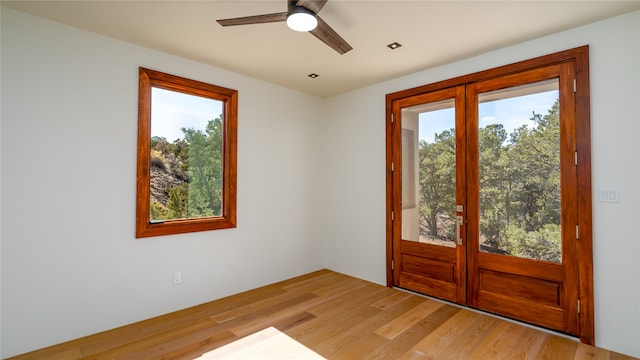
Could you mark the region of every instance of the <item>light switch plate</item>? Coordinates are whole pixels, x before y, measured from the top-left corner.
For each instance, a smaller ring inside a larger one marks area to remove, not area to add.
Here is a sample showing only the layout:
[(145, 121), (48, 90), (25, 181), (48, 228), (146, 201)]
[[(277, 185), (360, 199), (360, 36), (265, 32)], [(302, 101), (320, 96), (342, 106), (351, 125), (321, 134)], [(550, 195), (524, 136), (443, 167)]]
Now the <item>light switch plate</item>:
[(618, 203), (619, 201), (619, 193), (618, 188), (612, 187), (602, 187), (600, 188), (599, 189), (599, 201), (601, 202)]

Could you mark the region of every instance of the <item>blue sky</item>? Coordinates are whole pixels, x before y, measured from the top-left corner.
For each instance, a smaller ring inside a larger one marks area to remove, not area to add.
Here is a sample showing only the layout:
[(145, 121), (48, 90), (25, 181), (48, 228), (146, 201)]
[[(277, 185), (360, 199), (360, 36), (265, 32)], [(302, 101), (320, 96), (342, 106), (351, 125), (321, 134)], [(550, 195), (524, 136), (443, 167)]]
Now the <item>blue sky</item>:
[[(479, 106), (479, 126), (484, 127), (491, 124), (495, 124), (499, 123), (503, 124), (509, 135), (516, 128), (526, 123), (531, 129), (535, 124), (530, 119), (532, 116), (532, 110), (545, 116), (548, 112), (548, 110), (558, 98), (558, 91), (554, 90), (534, 94), (493, 101), (481, 103)], [(454, 108), (449, 108), (420, 114), (419, 119), (419, 136), (420, 140), (426, 140), (431, 144), (434, 140), (434, 134), (454, 127)]]
[[(208, 121), (221, 115), (223, 103), (219, 101), (152, 87), (152, 136), (159, 136), (164, 137), (170, 142), (183, 137), (180, 128), (187, 127), (204, 130)], [(491, 124), (502, 123), (509, 134), (524, 123), (531, 127), (535, 124), (530, 120), (533, 110), (537, 113), (545, 114), (558, 97), (558, 90), (481, 103), (479, 107), (479, 126), (483, 127)], [(454, 108), (421, 113), (419, 117), (420, 124), (419, 129), (420, 140), (434, 141), (434, 135), (454, 126)]]
[(182, 127), (204, 130), (209, 120), (219, 117), (222, 113), (222, 102), (210, 99), (152, 87), (152, 105), (151, 114), (152, 120), (151, 135), (164, 137), (170, 142), (183, 138)]

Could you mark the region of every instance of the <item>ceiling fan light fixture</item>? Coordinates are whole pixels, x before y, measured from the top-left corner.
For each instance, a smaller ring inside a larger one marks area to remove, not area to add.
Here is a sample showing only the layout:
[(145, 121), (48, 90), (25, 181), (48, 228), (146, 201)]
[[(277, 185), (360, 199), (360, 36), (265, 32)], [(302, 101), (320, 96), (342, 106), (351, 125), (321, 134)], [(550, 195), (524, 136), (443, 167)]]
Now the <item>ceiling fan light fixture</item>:
[(294, 10), (290, 12), (287, 18), (287, 26), (295, 31), (304, 32), (310, 31), (316, 28), (318, 22), (314, 13), (307, 9), (301, 6), (296, 6)]

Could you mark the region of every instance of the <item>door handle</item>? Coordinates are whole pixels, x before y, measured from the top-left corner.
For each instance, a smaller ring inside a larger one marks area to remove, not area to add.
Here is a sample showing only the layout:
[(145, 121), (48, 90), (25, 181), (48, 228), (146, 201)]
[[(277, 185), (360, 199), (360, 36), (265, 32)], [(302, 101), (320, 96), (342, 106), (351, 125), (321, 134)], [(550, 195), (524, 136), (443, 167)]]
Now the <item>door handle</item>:
[(461, 226), (463, 226), (463, 220), (464, 222), (463, 216), (458, 216), (460, 215), (456, 216), (456, 239), (457, 245), (462, 245)]

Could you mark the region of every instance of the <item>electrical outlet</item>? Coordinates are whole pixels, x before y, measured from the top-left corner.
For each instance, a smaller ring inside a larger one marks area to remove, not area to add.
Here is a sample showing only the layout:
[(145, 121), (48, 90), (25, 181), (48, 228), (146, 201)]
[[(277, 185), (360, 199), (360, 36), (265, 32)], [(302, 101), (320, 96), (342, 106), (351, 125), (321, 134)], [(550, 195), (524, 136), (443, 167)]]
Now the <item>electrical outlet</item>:
[(181, 273), (179, 272), (174, 272), (173, 277), (173, 281), (174, 285), (182, 284), (181, 283)]

